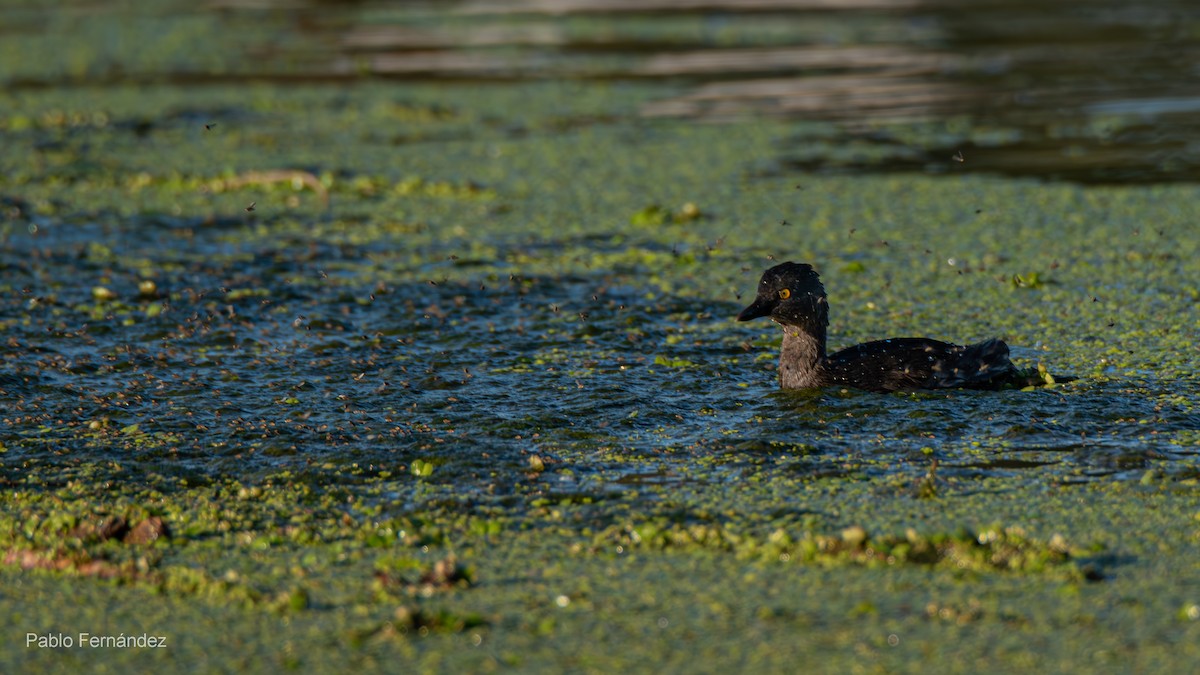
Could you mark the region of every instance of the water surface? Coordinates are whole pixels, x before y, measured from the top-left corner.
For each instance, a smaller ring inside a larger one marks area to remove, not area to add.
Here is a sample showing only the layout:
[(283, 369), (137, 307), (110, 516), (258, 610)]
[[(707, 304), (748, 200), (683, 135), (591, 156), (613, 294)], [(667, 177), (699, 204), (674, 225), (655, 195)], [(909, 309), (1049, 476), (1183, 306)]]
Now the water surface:
[[(1, 8), (0, 203), (0, 477), (7, 489), (0, 538), (11, 589), (5, 634), (65, 629), (164, 630), (179, 639), (172, 657), (225, 669), (376, 667), (403, 657), (426, 669), (640, 667), (680, 662), (681, 644), (714, 663), (780, 669), (817, 653), (830, 671), (871, 664), (890, 671), (971, 662), (986, 650), (997, 664), (1144, 669), (1194, 663), (1195, 652), (1198, 383), (1194, 146), (1196, 9), (1182, 3), (759, 3), (600, 3), (169, 3), (139, 12), (89, 3)], [(1031, 391), (876, 394), (852, 391), (778, 392), (773, 378), (780, 334), (770, 323), (735, 323), (762, 270), (785, 258), (816, 263), (830, 292), (834, 346), (912, 333), (963, 342), (1003, 336), (1019, 362), (1079, 379)], [(148, 549), (87, 536), (87, 525), (113, 516), (164, 519), (173, 534)], [(907, 533), (977, 548), (994, 563), (904, 558)], [(475, 569), (473, 585), (422, 586), (419, 573), (452, 553)], [(13, 668), (70, 666), (71, 655), (12, 649)], [(860, 530), (892, 560), (837, 552)], [(109, 653), (105, 664), (145, 667), (145, 653)], [(1097, 634), (1127, 651), (1095, 652)], [(1012, 564), (995, 542), (1020, 541)], [(246, 651), (222, 649), (233, 634)]]

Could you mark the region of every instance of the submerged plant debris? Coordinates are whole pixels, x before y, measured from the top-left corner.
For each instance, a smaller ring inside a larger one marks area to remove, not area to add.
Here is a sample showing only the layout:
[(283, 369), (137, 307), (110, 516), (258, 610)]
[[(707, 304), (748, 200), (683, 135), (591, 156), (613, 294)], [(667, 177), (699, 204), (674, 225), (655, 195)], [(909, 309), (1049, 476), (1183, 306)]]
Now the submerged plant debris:
[[(822, 670), (972, 669), (980, 654), (1005, 668), (1180, 670), (1200, 658), (1200, 486), (1198, 189), (1188, 184), (1115, 187), (1001, 178), (981, 166), (995, 130), (960, 125), (967, 142), (935, 174), (819, 171), (795, 158), (825, 151), (830, 167), (870, 164), (871, 155), (839, 156), (845, 126), (769, 113), (722, 125), (678, 118), (669, 105), (715, 105), (688, 81), (616, 76), (474, 82), (264, 78), (181, 80), (40, 72), (45, 63), (3, 72), (0, 171), (0, 565), (4, 671), (196, 663), (199, 670), (485, 670), (791, 669), (802, 661)], [(831, 347), (905, 334), (962, 342), (1002, 336), (1036, 388), (995, 392), (777, 391), (778, 329), (734, 322), (763, 269), (783, 259), (816, 264), (831, 296)], [(168, 650), (26, 649), (26, 634), (166, 634)], [(929, 123), (884, 119), (875, 135), (934, 150), (948, 142)], [(682, 40), (700, 25), (643, 16), (567, 21), (567, 31), (605, 25), (652, 28)], [(218, 24), (184, 13), (193, 35), (215, 37)], [(763, 21), (732, 18), (732, 42)], [(881, 35), (877, 16), (857, 28)]]

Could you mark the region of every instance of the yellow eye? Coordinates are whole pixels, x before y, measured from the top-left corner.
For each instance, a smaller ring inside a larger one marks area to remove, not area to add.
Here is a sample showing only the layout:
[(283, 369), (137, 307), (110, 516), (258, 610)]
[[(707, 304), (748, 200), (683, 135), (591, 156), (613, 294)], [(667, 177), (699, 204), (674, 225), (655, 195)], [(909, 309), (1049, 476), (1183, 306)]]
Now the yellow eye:
[(778, 293), (780, 299), (785, 300), (789, 298), (791, 294), (790, 290), (785, 288), (786, 289), (781, 289)]

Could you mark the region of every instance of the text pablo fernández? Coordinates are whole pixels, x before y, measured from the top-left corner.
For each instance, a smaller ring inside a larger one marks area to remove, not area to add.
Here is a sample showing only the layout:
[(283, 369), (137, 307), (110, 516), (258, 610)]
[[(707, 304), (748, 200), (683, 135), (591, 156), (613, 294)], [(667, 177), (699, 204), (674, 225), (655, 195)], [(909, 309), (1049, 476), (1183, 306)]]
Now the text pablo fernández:
[(54, 633), (40, 634), (30, 632), (26, 633), (26, 647), (47, 648), (90, 648), (94, 649), (109, 648), (123, 649), (130, 648), (166, 648), (168, 638), (145, 633), (130, 635), (122, 633), (118, 635), (97, 635), (82, 631), (76, 635), (64, 633)]

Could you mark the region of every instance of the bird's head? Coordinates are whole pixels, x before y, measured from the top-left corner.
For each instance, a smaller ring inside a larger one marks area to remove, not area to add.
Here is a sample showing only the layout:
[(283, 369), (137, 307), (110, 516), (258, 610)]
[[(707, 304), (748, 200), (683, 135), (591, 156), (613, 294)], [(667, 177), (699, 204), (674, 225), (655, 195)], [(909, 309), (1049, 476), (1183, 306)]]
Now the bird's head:
[(742, 321), (768, 316), (780, 324), (807, 328), (811, 330), (823, 330), (828, 324), (828, 305), (825, 291), (817, 273), (809, 264), (786, 262), (764, 271), (759, 283), (755, 300), (737, 315), (737, 320)]

